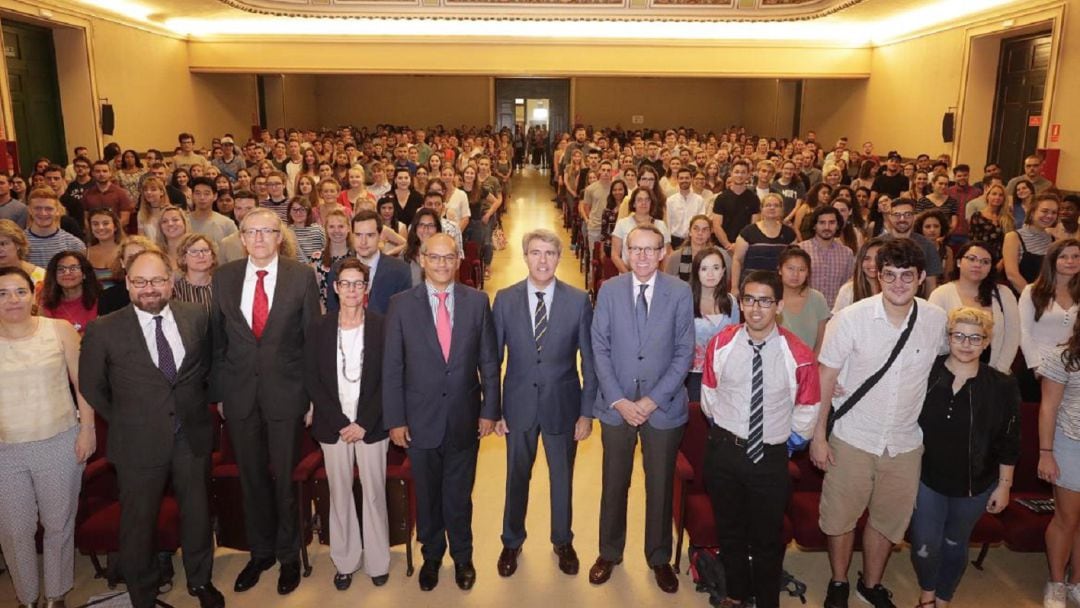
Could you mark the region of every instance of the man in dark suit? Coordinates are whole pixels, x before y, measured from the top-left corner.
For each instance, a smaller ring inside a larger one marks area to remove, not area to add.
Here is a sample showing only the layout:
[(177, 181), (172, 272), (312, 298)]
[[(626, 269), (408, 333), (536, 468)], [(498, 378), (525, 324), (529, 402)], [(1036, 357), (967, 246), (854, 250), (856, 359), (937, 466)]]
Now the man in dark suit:
[(591, 331), (599, 386), (594, 412), (601, 423), (603, 450), (603, 474), (600, 519), (600, 554), (590, 571), (590, 582), (601, 585), (609, 579), (614, 566), (622, 561), (626, 535), (626, 508), (636, 444), (641, 439), (646, 491), (645, 554), (660, 589), (671, 594), (678, 590), (678, 580), (670, 562), (672, 550), (672, 496), (676, 453), (688, 416), (688, 398), (684, 383), (693, 359), (694, 335), (692, 294), (685, 282), (657, 270), (665, 252), (663, 234), (650, 224), (634, 228), (627, 236), (630, 272), (605, 282), (599, 292)]
[[(396, 257), (382, 255), (379, 249), (380, 239), (384, 225), (380, 216), (374, 210), (362, 209), (353, 216), (354, 245), (357, 257), (368, 267), (370, 276), (367, 309), (385, 315), (388, 309), (391, 297), (412, 287), (411, 282), (411, 271), (408, 264)], [(327, 312), (337, 311), (339, 307), (338, 295), (331, 289), (327, 289)], [(327, 276), (327, 285), (333, 285), (336, 280), (337, 264)]]
[(418, 577), (421, 590), (431, 590), (437, 585), (439, 571), (449, 538), (450, 552), (455, 564), (455, 580), (461, 589), (471, 589), (476, 575), (472, 560), (472, 497), (479, 444), (478, 439), (490, 434), (500, 416), (500, 368), (492, 315), (486, 294), (455, 282), (460, 261), (455, 241), (446, 234), (434, 234), (421, 247), (421, 262), (426, 278), (425, 282), (392, 298), (386, 324), (383, 393), (384, 418), (393, 443), (407, 448), (416, 484), (418, 536), (425, 560)]
[[(538, 438), (542, 435), (548, 466), (551, 491), (551, 539), (562, 572), (576, 575), (580, 564), (572, 543), (572, 481), (577, 442), (586, 439), (591, 432), (597, 386), (593, 366), (591, 340), (592, 307), (586, 293), (554, 278), (561, 253), (561, 240), (550, 230), (538, 230), (527, 233), (523, 239), (523, 252), (529, 271), (528, 278), (497, 293), (493, 311), (500, 360), (506, 351), (507, 364), (503, 387), (504, 417), (496, 426), (496, 433), (507, 437), (507, 477), (502, 539), (504, 548), (497, 563), (500, 576), (511, 576), (516, 570), (518, 557), (526, 537), (525, 522), (532, 468), (536, 457)], [(581, 376), (576, 362), (581, 355)]]
[(183, 560), (190, 594), (198, 598), (202, 608), (223, 608), (224, 597), (211, 583), (213, 554), (207, 489), (213, 433), (207, 389), (211, 350), (208, 315), (202, 306), (171, 300), (173, 271), (169, 258), (155, 249), (137, 254), (127, 266), (127, 284), (132, 304), (90, 323), (82, 344), (79, 374), (81, 391), (93, 408), (108, 422), (108, 458), (117, 470), (121, 504), (120, 563), (134, 608), (152, 608), (157, 594), (156, 523), (164, 489), (170, 476), (181, 511)]
[(285, 227), (274, 211), (257, 208), (246, 215), (241, 223), (242, 240), (249, 257), (225, 264), (216, 270), (213, 279), (213, 306), (211, 314), (214, 358), (211, 379), (211, 401), (222, 402), (222, 410), (235, 452), (243, 496), (246, 535), (251, 548), (251, 559), (236, 579), (234, 589), (239, 593), (256, 585), (262, 572), (281, 562), (277, 592), (283, 595), (294, 591), (300, 580), (297, 504), (291, 477), (297, 458), (299, 433), (310, 402), (304, 386), (303, 367), (306, 330), (319, 315), (318, 291), (311, 268), (278, 254)]

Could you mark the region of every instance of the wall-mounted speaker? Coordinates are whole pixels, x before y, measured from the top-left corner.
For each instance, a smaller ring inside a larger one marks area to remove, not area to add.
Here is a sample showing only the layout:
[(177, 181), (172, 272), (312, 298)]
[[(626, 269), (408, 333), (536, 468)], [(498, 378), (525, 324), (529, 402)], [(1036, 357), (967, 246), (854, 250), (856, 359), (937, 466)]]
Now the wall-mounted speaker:
[(947, 112), (943, 115), (942, 124), (942, 135), (944, 143), (952, 143), (954, 139), (955, 117), (955, 112)]
[(112, 104), (106, 103), (101, 105), (101, 123), (102, 133), (105, 135), (113, 135), (115, 127), (115, 114)]

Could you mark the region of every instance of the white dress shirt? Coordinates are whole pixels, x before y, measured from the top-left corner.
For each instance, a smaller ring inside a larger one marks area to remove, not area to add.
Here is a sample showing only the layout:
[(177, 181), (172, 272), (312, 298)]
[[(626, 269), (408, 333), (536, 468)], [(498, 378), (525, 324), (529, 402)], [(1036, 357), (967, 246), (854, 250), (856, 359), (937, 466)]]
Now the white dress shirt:
[(706, 210), (703, 198), (691, 190), (684, 196), (681, 191), (675, 193), (666, 200), (666, 222), (672, 236), (685, 239), (688, 235), (690, 220), (696, 215), (705, 214)]
[[(716, 391), (709, 391), (709, 399), (703, 399), (702, 406), (714, 423), (741, 438), (748, 438), (750, 421), (752, 388), (753, 349), (750, 345), (750, 337), (744, 326), (732, 339), (730, 355), (717, 382)], [(783, 339), (774, 325), (761, 350), (763, 379), (763, 440), (767, 445), (785, 444), (792, 432), (792, 413), (794, 409), (793, 391), (789, 383), (790, 375), (786, 368), (785, 354), (781, 345)]]
[(637, 302), (640, 291), (640, 286), (644, 284), (649, 285), (645, 292), (645, 299), (650, 311), (652, 306), (653, 297), (655, 292), (656, 276), (659, 271), (656, 271), (646, 282), (641, 282), (636, 275), (632, 275), (633, 290), (632, 291), (632, 303), (636, 311)]
[[(350, 422), (355, 421), (361, 389), (361, 384), (360, 380), (364, 353), (364, 327), (362, 323), (359, 327), (346, 330), (338, 328), (340, 348), (337, 348), (336, 363), (336, 370), (338, 378), (338, 394), (342, 412)], [(355, 381), (347, 380), (346, 375), (351, 378)]]
[(267, 312), (272, 311), (279, 259), (276, 255), (273, 260), (264, 268), (257, 267), (249, 257), (240, 301), (241, 312), (250, 326), (252, 322), (252, 312), (256, 287), (258, 281), (257, 270), (264, 270), (268, 273), (264, 278), (264, 288), (267, 296), (268, 306)]
[[(170, 307), (166, 304), (159, 314), (162, 318), (162, 330), (173, 354), (173, 359), (178, 372), (181, 367), (186, 353), (178, 327)], [(141, 330), (152, 360), (155, 366), (159, 366), (159, 357), (156, 333), (156, 322), (154, 317), (158, 316), (134, 307)]]
[(530, 317), (532, 320), (532, 328), (536, 327), (536, 306), (538, 301), (537, 292), (544, 292), (544, 301), (549, 319), (555, 290), (555, 280), (552, 280), (546, 287), (541, 289), (532, 284), (531, 281), (527, 281), (527, 291)]

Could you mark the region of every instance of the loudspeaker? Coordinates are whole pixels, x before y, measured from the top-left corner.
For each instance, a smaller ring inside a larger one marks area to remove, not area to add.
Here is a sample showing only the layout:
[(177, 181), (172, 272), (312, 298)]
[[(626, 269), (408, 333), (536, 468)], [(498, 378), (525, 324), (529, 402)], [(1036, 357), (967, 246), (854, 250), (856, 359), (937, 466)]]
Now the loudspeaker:
[(952, 143), (954, 138), (955, 116), (955, 112), (947, 112), (943, 115), (942, 124), (942, 135), (944, 143)]
[(101, 107), (101, 123), (102, 133), (105, 135), (113, 135), (115, 126), (115, 116), (112, 104), (104, 103)]

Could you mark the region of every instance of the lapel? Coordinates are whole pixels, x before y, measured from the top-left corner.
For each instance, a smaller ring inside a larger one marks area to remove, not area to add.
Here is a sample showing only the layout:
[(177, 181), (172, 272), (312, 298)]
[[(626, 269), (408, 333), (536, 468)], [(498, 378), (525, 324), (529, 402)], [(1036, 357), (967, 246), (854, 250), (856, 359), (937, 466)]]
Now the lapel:
[(178, 329), (185, 352), (184, 359), (178, 368), (177, 377), (179, 378), (182, 373), (200, 357), (200, 353), (196, 352), (194, 346), (197, 341), (194, 330), (194, 324), (192, 320), (183, 308), (178, 308), (171, 302), (170, 307), (172, 311), (174, 319), (177, 324)]
[[(452, 321), (451, 347), (449, 360), (454, 361), (456, 354), (463, 347), (465, 336), (467, 331), (466, 316), (464, 290), (464, 285), (454, 282), (454, 308), (451, 314)], [(441, 346), (440, 351), (441, 356)]]
[[(529, 304), (529, 287), (528, 278), (520, 283), (518, 289), (519, 293), (515, 297), (519, 307), (520, 313), (520, 321), (516, 325), (523, 328), (525, 335), (535, 343), (535, 338), (532, 311)], [(551, 310), (549, 306), (549, 326), (548, 331), (550, 331), (550, 314)]]
[(145, 361), (147, 365), (157, 373), (157, 376), (164, 380), (164, 376), (161, 374), (159, 369), (154, 365), (152, 355), (146, 342), (138, 316), (135, 311), (135, 305), (130, 303), (127, 307), (128, 324), (134, 334), (129, 338), (139, 345), (138, 349), (145, 354)]
[(434, 350), (439, 360), (443, 360), (442, 349), (438, 339), (437, 333), (430, 305), (427, 285), (424, 281), (415, 289), (415, 295), (420, 306), (420, 310), (416, 316), (419, 321), (423, 333), (427, 336), (429, 344)]
[(222, 285), (226, 287), (227, 294), (223, 294), (231, 299), (227, 302), (223, 302), (222, 309), (230, 311), (237, 317), (239, 324), (244, 326), (247, 330), (247, 332), (254, 340), (254, 335), (249, 324), (245, 318), (241, 306), (243, 289), (246, 279), (246, 272), (248, 261), (248, 256), (241, 258), (240, 263), (236, 265), (236, 273), (238, 276), (233, 281), (221, 281)]
[(648, 344), (648, 337), (661, 322), (661, 318), (665, 315), (659, 314), (667, 308), (667, 301), (669, 294), (666, 283), (662, 279), (666, 278), (662, 275), (660, 270), (657, 270), (653, 287), (654, 291), (649, 308), (649, 312), (646, 324), (646, 334), (644, 342)]
[(548, 326), (547, 333), (550, 338), (556, 330), (557, 331), (564, 319), (567, 318), (569, 296), (565, 284), (555, 278), (552, 300), (560, 302), (560, 306), (548, 306)]

